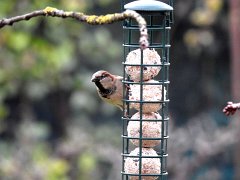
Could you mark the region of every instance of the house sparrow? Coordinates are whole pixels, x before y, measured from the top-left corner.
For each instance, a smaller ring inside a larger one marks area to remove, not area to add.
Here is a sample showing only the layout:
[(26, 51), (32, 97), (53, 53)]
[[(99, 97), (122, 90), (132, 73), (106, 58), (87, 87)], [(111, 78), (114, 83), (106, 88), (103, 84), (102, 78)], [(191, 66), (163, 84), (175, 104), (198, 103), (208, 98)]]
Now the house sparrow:
[(91, 81), (95, 83), (97, 89), (98, 95), (99, 93), (100, 98), (109, 103), (118, 107), (122, 110), (123, 110), (123, 101), (122, 103), (123, 95), (123, 86), (122, 81), (123, 77), (115, 75), (113, 75), (106, 71), (102, 70), (101, 70), (99, 71), (98, 71), (92, 75)]
[(230, 115), (234, 115), (237, 109), (240, 109), (240, 103), (238, 103), (228, 102), (228, 105), (224, 107), (223, 112), (224, 114), (225, 112), (225, 115), (229, 116)]

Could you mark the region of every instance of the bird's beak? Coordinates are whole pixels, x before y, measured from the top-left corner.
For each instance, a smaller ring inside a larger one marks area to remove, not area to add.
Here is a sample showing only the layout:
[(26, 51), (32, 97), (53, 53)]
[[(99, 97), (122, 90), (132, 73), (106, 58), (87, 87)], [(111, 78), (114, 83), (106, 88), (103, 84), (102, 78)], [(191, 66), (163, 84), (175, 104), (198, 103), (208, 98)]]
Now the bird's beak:
[(92, 77), (91, 81), (94, 82), (98, 81), (100, 79), (97, 77)]

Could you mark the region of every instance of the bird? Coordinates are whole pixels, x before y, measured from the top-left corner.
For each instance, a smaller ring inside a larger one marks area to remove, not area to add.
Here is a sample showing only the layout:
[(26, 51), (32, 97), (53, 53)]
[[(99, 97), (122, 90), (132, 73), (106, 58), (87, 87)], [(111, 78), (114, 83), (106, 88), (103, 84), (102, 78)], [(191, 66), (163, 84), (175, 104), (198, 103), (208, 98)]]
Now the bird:
[(115, 106), (116, 106), (122, 110), (123, 110), (123, 101), (122, 103), (123, 95), (123, 82), (122, 84), (123, 77), (109, 73), (108, 71), (103, 70), (99, 70), (92, 75), (91, 81), (95, 83), (98, 94), (102, 100)]
[(226, 116), (233, 115), (234, 115), (237, 110), (240, 109), (240, 102), (238, 103), (229, 102), (228, 101), (227, 106), (224, 107), (223, 112), (223, 114), (224, 112)]

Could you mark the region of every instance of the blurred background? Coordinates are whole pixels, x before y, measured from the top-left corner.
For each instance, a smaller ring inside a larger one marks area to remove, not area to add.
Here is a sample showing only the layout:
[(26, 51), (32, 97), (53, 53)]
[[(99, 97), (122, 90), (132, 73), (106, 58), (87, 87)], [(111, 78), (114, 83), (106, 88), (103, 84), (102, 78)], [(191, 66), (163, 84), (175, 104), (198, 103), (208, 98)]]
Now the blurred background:
[[(24, 21), (0, 29), (0, 179), (9, 180), (120, 180), (121, 162), (121, 112), (116, 108), (102, 102), (98, 97), (94, 86), (90, 81), (92, 73), (100, 69), (104, 69), (116, 74), (122, 75), (123, 50), (122, 45), (123, 39), (121, 22), (110, 25), (100, 26), (92, 26), (69, 19), (39, 17)], [(171, 116), (168, 149), (169, 153), (168, 166), (170, 180), (203, 180), (240, 179), (240, 136), (239, 113), (231, 117), (227, 117), (221, 112), (228, 100), (240, 101), (240, 82), (238, 78), (240, 66), (238, 66), (240, 47), (239, 36), (234, 36), (239, 26), (240, 0), (186, 0), (175, 2), (174, 7), (175, 20), (171, 34), (171, 51), (170, 90), (170, 112)], [(121, 11), (120, 0), (63, 0), (57, 1), (39, 0), (0, 0), (0, 19), (23, 14), (50, 6), (69, 11), (77, 11), (97, 15), (117, 12)]]

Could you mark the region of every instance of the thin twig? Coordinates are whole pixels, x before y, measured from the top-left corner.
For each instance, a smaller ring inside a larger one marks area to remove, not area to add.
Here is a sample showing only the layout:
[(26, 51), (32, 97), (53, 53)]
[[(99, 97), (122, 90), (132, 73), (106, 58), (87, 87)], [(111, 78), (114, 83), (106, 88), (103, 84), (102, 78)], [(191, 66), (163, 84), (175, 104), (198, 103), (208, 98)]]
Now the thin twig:
[(38, 10), (22, 15), (9, 18), (0, 19), (0, 28), (1, 28), (7, 25), (12, 25), (16, 22), (22, 21), (24, 20), (28, 20), (34, 17), (41, 16), (61, 17), (62, 18), (72, 18), (82, 22), (85, 22), (92, 25), (97, 25), (110, 24), (115, 22), (122, 21), (128, 18), (131, 18), (136, 20), (139, 26), (140, 34), (140, 38), (139, 43), (141, 48), (143, 49), (147, 48), (149, 44), (148, 41), (148, 35), (147, 31), (146, 22), (144, 18), (139, 14), (136, 12), (131, 10), (127, 10), (121, 13), (118, 13), (103, 15), (98, 16), (94, 15), (85, 15), (84, 13), (78, 12), (69, 12), (61, 10), (51, 7), (46, 7), (46, 8), (42, 10)]

